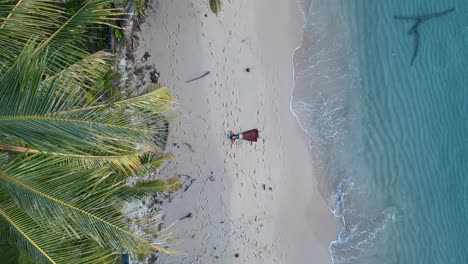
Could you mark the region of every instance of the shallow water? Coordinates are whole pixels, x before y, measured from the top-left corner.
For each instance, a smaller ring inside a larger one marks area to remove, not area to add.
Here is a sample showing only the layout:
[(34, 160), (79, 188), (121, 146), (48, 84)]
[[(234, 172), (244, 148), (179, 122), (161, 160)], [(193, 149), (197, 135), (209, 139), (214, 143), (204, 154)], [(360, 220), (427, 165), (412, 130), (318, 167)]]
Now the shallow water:
[[(318, 184), (336, 216), (342, 218), (344, 226), (338, 238), (330, 246), (333, 263), (468, 263), (468, 228), (467, 224), (468, 208), (468, 76), (468, 0), (312, 0), (306, 13), (303, 45), (294, 53), (295, 87), (292, 93), (291, 109), (310, 138)], [(410, 16), (428, 14), (452, 8), (456, 10), (444, 16), (426, 20), (419, 25), (419, 51), (411, 67), (415, 46), (415, 36), (408, 33), (415, 22), (395, 19), (395, 15)], [(302, 8), (308, 5), (301, 1)]]

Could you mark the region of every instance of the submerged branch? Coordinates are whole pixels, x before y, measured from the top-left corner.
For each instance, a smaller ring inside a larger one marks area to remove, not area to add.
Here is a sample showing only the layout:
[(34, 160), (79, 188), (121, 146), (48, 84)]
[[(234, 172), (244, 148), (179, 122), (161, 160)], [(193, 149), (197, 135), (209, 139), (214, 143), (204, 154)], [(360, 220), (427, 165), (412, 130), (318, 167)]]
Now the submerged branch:
[(408, 32), (409, 35), (413, 35), (414, 37), (414, 48), (413, 55), (411, 61), (411, 66), (412, 66), (417, 56), (419, 51), (420, 41), (419, 27), (426, 21), (429, 19), (446, 15), (454, 11), (455, 9), (456, 8), (451, 8), (446, 10), (425, 15), (417, 16), (394, 16), (395, 19), (400, 20), (414, 20), (415, 22), (414, 24)]
[(395, 19), (404, 20), (426, 20), (437, 17), (443, 16), (456, 10), (454, 9), (456, 8), (451, 8), (446, 10), (425, 15), (415, 16), (394, 16)]

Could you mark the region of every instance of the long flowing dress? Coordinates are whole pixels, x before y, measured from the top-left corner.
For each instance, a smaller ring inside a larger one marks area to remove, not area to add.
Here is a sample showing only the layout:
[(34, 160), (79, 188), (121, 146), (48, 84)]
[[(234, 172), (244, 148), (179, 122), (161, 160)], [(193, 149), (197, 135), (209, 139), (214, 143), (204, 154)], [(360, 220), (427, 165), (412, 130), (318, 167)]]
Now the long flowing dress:
[(251, 130), (250, 130), (240, 133), (241, 135), (241, 139), (249, 141), (257, 142), (257, 140), (259, 137), (259, 133), (258, 129), (253, 129)]

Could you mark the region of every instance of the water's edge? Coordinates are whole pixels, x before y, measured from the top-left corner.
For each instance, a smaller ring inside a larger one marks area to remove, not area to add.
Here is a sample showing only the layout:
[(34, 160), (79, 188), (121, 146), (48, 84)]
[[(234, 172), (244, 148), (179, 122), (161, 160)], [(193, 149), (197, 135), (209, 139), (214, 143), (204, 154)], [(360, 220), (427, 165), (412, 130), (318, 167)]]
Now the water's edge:
[[(468, 212), (466, 207), (468, 182), (466, 177), (468, 148), (466, 115), (468, 111), (468, 97), (466, 69), (468, 65), (468, 16), (468, 2), (464, 0), (406, 0), (386, 1), (358, 0), (295, 0), (303, 16), (302, 39), (292, 55), (293, 84), (290, 93), (290, 110), (299, 125), (309, 138), (308, 144), (313, 166), (313, 177), (320, 195), (329, 209), (341, 222), (341, 228), (335, 240), (329, 244), (328, 250), (333, 264), (396, 263), (464, 263), (468, 257), (468, 251), (463, 247), (468, 241), (468, 230), (464, 221)], [(419, 22), (400, 20), (401, 17), (430, 17), (417, 31), (412, 30)], [(414, 64), (415, 50), (420, 52)]]
[[(299, 126), (304, 132), (308, 137), (309, 151), (312, 151), (311, 144), (311, 139), (310, 135), (303, 125), (300, 121), (298, 116), (293, 108), (293, 102), (294, 98), (293, 94), (296, 87), (296, 75), (295, 58), (296, 52), (302, 48), (303, 41), (305, 32), (305, 28), (307, 25), (307, 15), (309, 8), (310, 3), (311, 5), (311, 0), (306, 0), (302, 1), (297, 1), (299, 11), (300, 11), (303, 16), (303, 23), (301, 35), (300, 45), (294, 49), (291, 55), (292, 57), (292, 75), (293, 85), (291, 89), (290, 96), (290, 111), (295, 118)], [(337, 239), (330, 242), (328, 248), (332, 264), (334, 264), (334, 260), (331, 248), (333, 244), (337, 243), (340, 236), (344, 232), (345, 220), (344, 215), (339, 215), (338, 210), (335, 209), (341, 205), (335, 204), (341, 200), (341, 194), (335, 191), (335, 193), (331, 192), (327, 194), (320, 192), (320, 196), (325, 204), (329, 210), (336, 218), (340, 219), (341, 225), (341, 229), (337, 235)], [(318, 188), (317, 178), (314, 174), (315, 183)], [(332, 199), (332, 204), (330, 204), (330, 196)]]

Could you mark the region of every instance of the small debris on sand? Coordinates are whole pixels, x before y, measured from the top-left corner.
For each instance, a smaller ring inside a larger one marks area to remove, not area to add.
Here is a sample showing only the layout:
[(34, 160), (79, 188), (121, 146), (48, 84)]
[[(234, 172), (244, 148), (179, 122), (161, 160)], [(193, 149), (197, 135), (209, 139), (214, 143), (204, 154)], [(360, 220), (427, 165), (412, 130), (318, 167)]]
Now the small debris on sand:
[(150, 72), (150, 79), (152, 83), (158, 83), (160, 74), (155, 68), (154, 70)]
[(187, 218), (192, 218), (192, 213), (191, 212), (186, 215), (180, 218), (179, 217), (179, 221), (183, 220)]
[(209, 180), (213, 182), (214, 181), (215, 181), (214, 173), (212, 170), (209, 177)]
[(187, 148), (188, 148), (190, 152), (194, 152), (193, 148), (191, 144), (187, 142), (183, 142), (183, 145), (187, 146)]
[(210, 71), (207, 71), (207, 72), (200, 76), (190, 80), (186, 81), (186, 83), (187, 83), (198, 80), (210, 74)]
[(194, 183), (195, 179), (191, 178), (190, 181), (184, 189), (184, 193), (185, 192), (190, 188), (193, 183)]
[(142, 61), (144, 62), (148, 61), (147, 60), (151, 55), (150, 56), (149, 52), (145, 52), (142, 58)]

